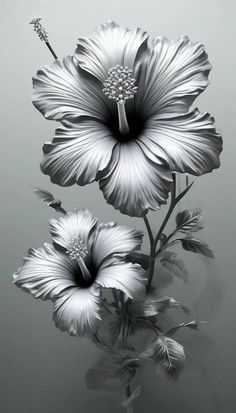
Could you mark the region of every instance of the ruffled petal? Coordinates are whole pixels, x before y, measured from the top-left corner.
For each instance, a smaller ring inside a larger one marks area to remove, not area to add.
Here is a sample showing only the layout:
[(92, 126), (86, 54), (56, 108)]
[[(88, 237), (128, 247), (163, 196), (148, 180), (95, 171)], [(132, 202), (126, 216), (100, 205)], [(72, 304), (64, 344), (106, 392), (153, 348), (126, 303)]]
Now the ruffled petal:
[(93, 242), (90, 239), (97, 223), (97, 218), (92, 215), (89, 210), (85, 209), (75, 209), (74, 211), (70, 211), (65, 215), (57, 219), (50, 219), (50, 232), (52, 236), (53, 241), (58, 245), (59, 245), (67, 250), (70, 246), (73, 238), (80, 238), (86, 246), (90, 247), (90, 242)]
[(128, 252), (140, 249), (142, 241), (143, 235), (140, 231), (129, 228), (125, 226), (121, 226), (114, 223), (108, 223), (106, 224), (100, 224), (97, 228), (94, 234), (94, 238), (92, 250), (92, 259), (97, 268), (101, 265), (101, 263), (108, 259), (113, 255), (117, 255), (123, 258)]
[(101, 88), (97, 88), (92, 79), (87, 79), (81, 76), (79, 66), (77, 60), (71, 56), (66, 56), (62, 62), (56, 60), (50, 65), (42, 67), (33, 78), (33, 85), (34, 89), (33, 96), (33, 103), (38, 110), (48, 119), (60, 120), (67, 119), (74, 119), (80, 116), (91, 116), (99, 119), (103, 119), (108, 111)]
[(191, 43), (187, 36), (183, 36), (176, 41), (170, 41), (164, 37), (159, 37), (154, 40), (152, 45), (149, 59), (143, 65), (137, 82), (138, 86), (138, 92), (135, 99), (137, 109), (142, 111), (142, 114), (147, 117), (159, 115), (182, 113), (187, 112), (194, 99), (205, 89), (208, 84), (208, 75), (211, 68), (207, 55), (202, 44), (198, 43)]
[(153, 154), (157, 154), (167, 161), (171, 170), (184, 173), (189, 173), (195, 175), (199, 175), (210, 172), (214, 169), (220, 167), (220, 161), (219, 156), (222, 149), (222, 139), (220, 135), (216, 133), (214, 126), (214, 119), (207, 113), (202, 113), (196, 108), (195, 110), (184, 115), (162, 119), (152, 123), (153, 126), (146, 129), (145, 133), (142, 137), (142, 141), (149, 149)]
[(44, 157), (41, 163), (41, 169), (43, 173), (49, 175), (52, 182), (62, 186), (69, 186), (75, 183), (83, 185), (93, 182), (102, 172), (107, 166), (110, 160), (113, 148), (117, 142), (107, 127), (98, 121), (90, 119), (74, 124), (68, 122), (56, 130), (56, 133), (52, 143), (46, 143), (43, 148), (44, 153)]
[(85, 70), (94, 76), (102, 82), (108, 77), (108, 69), (117, 65), (126, 66), (132, 71), (140, 56), (145, 50), (148, 37), (147, 33), (140, 28), (132, 29), (126, 29), (113, 22), (108, 22), (97, 27), (96, 31), (89, 37), (84, 37), (79, 39), (75, 55), (80, 64), (81, 68)]
[(159, 208), (161, 204), (166, 203), (170, 186), (172, 180), (170, 172), (162, 165), (160, 165), (160, 161), (156, 158), (156, 164), (145, 155), (139, 144), (139, 139), (122, 144), (117, 145), (114, 150), (108, 173), (100, 179), (100, 188), (103, 192), (105, 198), (109, 204), (111, 204), (122, 212), (131, 216), (142, 216), (146, 214), (148, 209), (155, 210)]
[(100, 292), (93, 287), (85, 289), (70, 289), (65, 292), (55, 301), (54, 306), (53, 319), (57, 327), (62, 331), (67, 331), (69, 334), (74, 336), (79, 335), (81, 336), (90, 332), (95, 332), (98, 324), (101, 319), (99, 314), (101, 298), (100, 297)]
[(53, 246), (48, 244), (44, 244), (44, 248), (34, 249), (29, 249), (29, 256), (24, 259), (23, 265), (14, 275), (14, 283), (23, 290), (29, 293), (36, 298), (40, 298), (44, 300), (49, 299), (53, 299), (66, 289), (76, 286), (73, 275), (75, 263), (65, 255), (55, 250)]
[(112, 265), (103, 266), (98, 273), (95, 282), (102, 287), (107, 288), (114, 288), (123, 291), (126, 297), (133, 299), (137, 298), (141, 296), (145, 293), (145, 284), (144, 271), (139, 264), (135, 264), (123, 262), (117, 262)]

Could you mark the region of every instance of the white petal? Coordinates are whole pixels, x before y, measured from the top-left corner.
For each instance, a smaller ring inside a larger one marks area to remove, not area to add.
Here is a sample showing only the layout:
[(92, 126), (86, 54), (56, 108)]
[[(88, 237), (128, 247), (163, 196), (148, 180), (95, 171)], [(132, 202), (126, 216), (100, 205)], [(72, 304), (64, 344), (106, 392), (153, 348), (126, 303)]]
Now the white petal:
[(98, 324), (101, 319), (99, 314), (100, 306), (100, 292), (96, 291), (94, 287), (84, 289), (70, 289), (65, 292), (55, 301), (54, 306), (53, 320), (58, 328), (62, 331), (67, 331), (69, 334), (74, 336), (79, 335), (83, 335), (89, 332), (95, 332)]
[(29, 252), (29, 256), (24, 259), (23, 265), (14, 276), (14, 283), (23, 290), (28, 292), (36, 298), (40, 298), (44, 300), (49, 299), (53, 299), (58, 296), (61, 292), (70, 287), (76, 286), (73, 276), (74, 262), (67, 257), (66, 255), (59, 252), (52, 246), (48, 244), (44, 244), (44, 248), (40, 248), (36, 250), (32, 249)]
[(97, 268), (99, 267), (104, 260), (110, 258), (113, 254), (121, 256), (125, 256), (128, 252), (139, 249), (141, 246), (143, 234), (140, 231), (128, 228), (128, 227), (117, 225), (113, 223), (108, 223), (106, 224), (100, 224), (96, 230), (94, 236), (93, 246), (92, 251), (92, 257), (93, 261)]
[(171, 175), (164, 167), (159, 165), (146, 157), (139, 145), (139, 141), (137, 138), (136, 141), (130, 141), (126, 143), (117, 145), (113, 151), (112, 160), (109, 166), (109, 171), (100, 181), (100, 189), (103, 191), (105, 199), (117, 209), (126, 214), (133, 216), (141, 216), (146, 214), (149, 209), (155, 210), (159, 208), (160, 204), (165, 204), (167, 199), (171, 180)]
[(81, 77), (80, 71), (77, 60), (71, 56), (66, 56), (62, 62), (56, 60), (51, 65), (42, 67), (37, 73), (33, 80), (34, 91), (33, 96), (33, 102), (37, 109), (47, 118), (57, 120), (78, 118), (80, 116), (91, 116), (99, 119), (103, 119), (104, 115), (107, 111), (107, 107), (104, 101), (104, 95), (101, 89), (96, 87), (92, 81)]
[(113, 288), (121, 290), (125, 293), (126, 297), (134, 299), (139, 297), (144, 294), (145, 290), (145, 284), (144, 271), (139, 264), (135, 264), (129, 263), (121, 262), (109, 266), (103, 267), (101, 269), (98, 273), (95, 282), (102, 287), (107, 288)]
[(149, 60), (143, 66), (138, 81), (139, 92), (137, 94), (136, 99), (137, 108), (141, 110), (143, 114), (148, 117), (157, 115), (159, 116), (172, 113), (183, 113), (187, 111), (195, 98), (205, 89), (208, 84), (208, 75), (211, 68), (207, 55), (202, 44), (198, 43), (191, 43), (187, 36), (183, 36), (176, 41), (170, 41), (164, 37), (159, 37), (154, 40), (152, 46)]
[(75, 209), (74, 211), (70, 211), (65, 215), (57, 219), (50, 219), (50, 231), (54, 242), (59, 245), (66, 249), (69, 247), (73, 238), (80, 238), (87, 247), (89, 243), (89, 239), (97, 223), (97, 218), (93, 217), (91, 213), (86, 209)]
[(200, 113), (196, 108), (195, 110), (181, 116), (172, 117), (164, 119), (160, 119), (155, 122), (155, 126), (146, 129), (144, 136), (142, 138), (142, 142), (148, 146), (153, 153), (158, 153), (163, 152), (163, 157), (168, 163), (171, 170), (196, 175), (200, 175), (211, 171), (220, 165), (219, 155), (222, 149), (222, 139), (220, 135), (216, 133), (214, 126), (214, 119), (207, 113)]
[(67, 123), (57, 129), (52, 143), (46, 143), (43, 148), (44, 153), (44, 157), (41, 163), (41, 169), (43, 173), (49, 175), (52, 182), (62, 186), (70, 186), (76, 182), (79, 185), (84, 185), (93, 182), (102, 172), (107, 166), (110, 160), (113, 148), (117, 142), (107, 127), (95, 120), (90, 119), (76, 124)]
[(114, 22), (108, 22), (97, 27), (96, 31), (89, 37), (80, 38), (78, 41), (78, 45), (75, 54), (82, 68), (94, 76), (102, 82), (108, 77), (108, 69), (117, 65), (126, 66), (133, 70), (134, 66), (137, 61), (139, 56), (145, 49), (148, 37), (147, 33), (139, 28), (135, 29), (127, 29), (123, 28)]

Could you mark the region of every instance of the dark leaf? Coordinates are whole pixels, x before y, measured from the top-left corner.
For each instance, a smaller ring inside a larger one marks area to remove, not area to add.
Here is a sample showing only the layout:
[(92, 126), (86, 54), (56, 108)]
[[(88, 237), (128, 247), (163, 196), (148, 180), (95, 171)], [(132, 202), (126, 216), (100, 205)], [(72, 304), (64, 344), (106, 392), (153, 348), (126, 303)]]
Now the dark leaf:
[(161, 257), (160, 262), (164, 268), (168, 270), (171, 273), (175, 275), (179, 278), (186, 282), (187, 280), (187, 271), (182, 260), (177, 258), (177, 254), (173, 252), (169, 251), (166, 251), (162, 253)]
[(196, 330), (199, 328), (199, 323), (195, 320), (193, 320), (189, 322), (185, 322), (180, 324), (179, 325), (172, 328), (166, 333), (166, 335), (171, 336), (175, 334), (180, 328), (187, 327), (191, 329)]
[(171, 338), (166, 336), (159, 336), (151, 345), (151, 346), (142, 353), (143, 357), (152, 359), (157, 369), (160, 373), (164, 373), (168, 378), (176, 380), (179, 376), (184, 368), (185, 358), (184, 350), (183, 346)]
[(197, 209), (189, 210), (185, 210), (177, 214), (176, 219), (176, 226), (177, 224), (176, 230), (182, 232), (196, 232), (202, 229), (203, 229), (201, 210), (196, 208)]
[(143, 269), (148, 269), (150, 262), (150, 258), (148, 255), (140, 253), (133, 251), (135, 252), (130, 252), (130, 253), (126, 255), (125, 260), (132, 263), (137, 263), (142, 266)]
[(182, 246), (185, 250), (200, 254), (207, 257), (214, 258), (214, 255), (212, 251), (211, 251), (206, 243), (196, 238), (187, 237), (182, 239), (181, 240)]

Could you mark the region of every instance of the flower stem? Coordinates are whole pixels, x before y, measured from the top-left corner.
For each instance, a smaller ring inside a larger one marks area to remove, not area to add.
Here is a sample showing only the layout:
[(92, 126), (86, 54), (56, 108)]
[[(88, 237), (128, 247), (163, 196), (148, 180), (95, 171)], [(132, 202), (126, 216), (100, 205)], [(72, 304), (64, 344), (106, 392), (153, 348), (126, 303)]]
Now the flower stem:
[(155, 238), (154, 237), (147, 217), (145, 215), (144, 220), (147, 230), (149, 236), (150, 244), (150, 263), (148, 271), (148, 279), (147, 290), (150, 289), (152, 282), (154, 272), (155, 262), (156, 255), (157, 256), (162, 248), (159, 248), (156, 253), (156, 248), (158, 243), (165, 228), (174, 209), (178, 202), (179, 202), (192, 186), (193, 182), (189, 185), (176, 197), (176, 175), (172, 174), (173, 179), (173, 183), (171, 191), (171, 199), (168, 211)]
[[(126, 412), (129, 413), (134, 413), (134, 411), (132, 401), (127, 405), (126, 410)], [(131, 385), (129, 384), (127, 384), (125, 389), (126, 395), (127, 398), (131, 396)]]
[(143, 218), (146, 226), (149, 238), (150, 244), (150, 253), (149, 258), (150, 256), (150, 261), (148, 269), (148, 279), (147, 290), (151, 285), (151, 283), (153, 276), (155, 264), (155, 248), (154, 239), (150, 224), (146, 215)]

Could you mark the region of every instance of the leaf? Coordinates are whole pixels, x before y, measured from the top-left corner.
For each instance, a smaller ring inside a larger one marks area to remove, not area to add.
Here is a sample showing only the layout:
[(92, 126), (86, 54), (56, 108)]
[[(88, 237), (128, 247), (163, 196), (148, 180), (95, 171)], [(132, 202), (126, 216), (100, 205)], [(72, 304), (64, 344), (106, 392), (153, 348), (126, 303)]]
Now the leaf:
[(177, 301), (174, 298), (166, 296), (167, 297), (163, 297), (156, 299), (155, 303), (155, 307), (158, 313), (164, 313), (172, 309), (176, 309), (187, 314), (191, 313), (190, 312), (187, 307), (186, 307), (182, 305)]
[(143, 354), (143, 358), (151, 358), (158, 371), (162, 372), (168, 378), (176, 380), (180, 375), (184, 367), (185, 361), (185, 355), (183, 346), (176, 341), (171, 338), (167, 336), (159, 336)]
[(177, 254), (173, 252), (169, 251), (166, 251), (162, 253), (161, 257), (160, 262), (164, 268), (168, 270), (168, 271), (184, 281), (185, 283), (187, 280), (187, 274), (188, 274), (183, 261), (182, 260), (177, 258)]
[(166, 335), (171, 336), (177, 332), (180, 328), (187, 327), (191, 329), (196, 330), (199, 328), (199, 322), (195, 320), (193, 320), (189, 322), (184, 322), (170, 329), (166, 334)]
[(202, 241), (196, 238), (187, 237), (182, 239), (181, 240), (182, 246), (185, 250), (200, 254), (207, 257), (214, 258), (214, 255), (212, 251), (205, 242)]
[(142, 266), (142, 268), (146, 270), (149, 267), (150, 263), (150, 258), (148, 255), (136, 252), (133, 251), (126, 255), (125, 260), (132, 263), (137, 263)]
[(38, 198), (48, 206), (52, 207), (53, 208), (57, 211), (64, 213), (66, 213), (66, 212), (61, 206), (61, 202), (59, 199), (55, 199), (54, 197), (49, 191), (35, 187), (33, 189)]
[(49, 191), (35, 187), (33, 189), (35, 193), (41, 201), (42, 201), (48, 205), (54, 201), (55, 201), (55, 199), (54, 197)]
[(119, 357), (113, 354), (107, 354), (98, 361), (95, 367), (88, 370), (85, 376), (85, 380), (88, 388), (95, 389), (103, 389), (110, 390), (123, 389), (125, 385), (129, 384), (136, 372), (136, 367), (140, 366), (134, 360), (130, 358), (126, 357)]
[(109, 324), (109, 332), (111, 333), (112, 339), (112, 343), (114, 344), (120, 333), (122, 324), (122, 320), (121, 316), (117, 314), (118, 315), (114, 315), (110, 316), (110, 320), (111, 320)]
[(177, 228), (176, 226), (176, 231), (185, 232), (196, 232), (202, 229), (203, 229), (201, 210), (196, 208), (197, 209), (189, 210), (185, 210), (177, 214), (176, 218), (176, 222)]
[(139, 319), (144, 317), (149, 318), (153, 323), (153, 317), (158, 315), (160, 313), (164, 313), (169, 310), (176, 309), (182, 312), (189, 314), (189, 310), (184, 306), (183, 306), (173, 298), (168, 296), (160, 297), (155, 293), (151, 293), (146, 296), (144, 300), (136, 301), (132, 302), (129, 308), (129, 316), (131, 320)]

